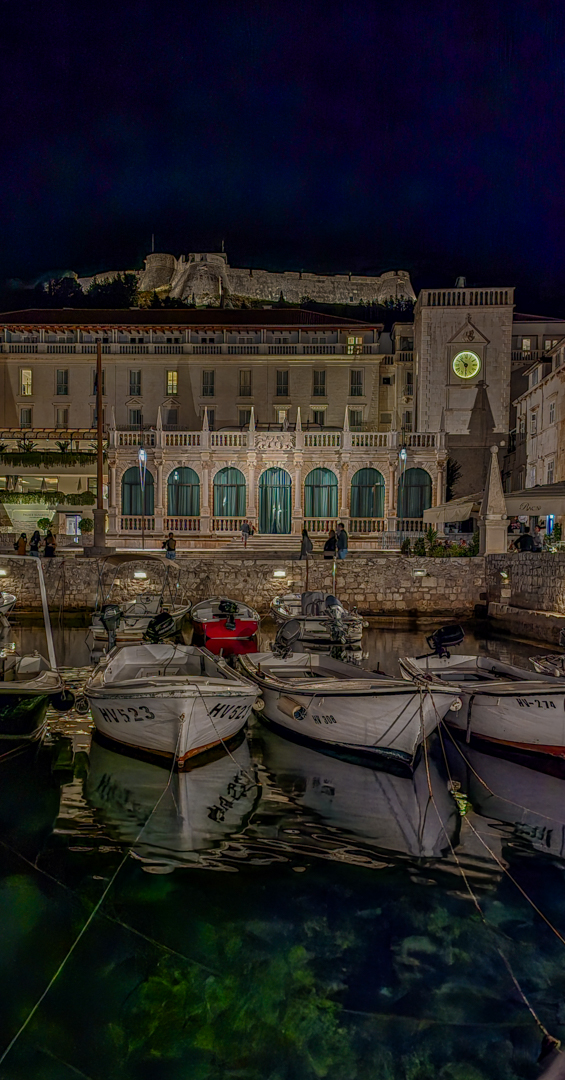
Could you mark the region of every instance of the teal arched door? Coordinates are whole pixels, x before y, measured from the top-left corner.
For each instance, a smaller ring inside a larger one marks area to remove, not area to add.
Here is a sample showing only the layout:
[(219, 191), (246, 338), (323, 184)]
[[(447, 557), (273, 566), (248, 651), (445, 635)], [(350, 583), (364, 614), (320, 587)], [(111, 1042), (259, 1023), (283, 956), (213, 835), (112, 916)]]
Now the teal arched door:
[(370, 467), (358, 470), (352, 477), (350, 514), (351, 518), (356, 519), (363, 518), (380, 519), (384, 518), (384, 502), (385, 484), (383, 476), (378, 470)]
[(259, 532), (266, 534), (288, 534), (291, 530), (291, 495), (292, 491), (290, 475), (283, 469), (272, 467), (262, 473), (259, 483)]
[(318, 518), (335, 519), (338, 512), (338, 482), (334, 473), (324, 468), (316, 468), (307, 475), (304, 488), (305, 518)]
[(406, 470), (400, 479), (398, 487), (398, 518), (406, 518), (421, 519), (425, 510), (430, 508), (432, 500), (432, 483), (430, 475), (424, 470), (419, 468), (411, 468)]
[(126, 470), (122, 479), (122, 515), (150, 516), (154, 515), (154, 481), (151, 473), (148, 469), (145, 474), (144, 492), (142, 492), (139, 467), (133, 466)]

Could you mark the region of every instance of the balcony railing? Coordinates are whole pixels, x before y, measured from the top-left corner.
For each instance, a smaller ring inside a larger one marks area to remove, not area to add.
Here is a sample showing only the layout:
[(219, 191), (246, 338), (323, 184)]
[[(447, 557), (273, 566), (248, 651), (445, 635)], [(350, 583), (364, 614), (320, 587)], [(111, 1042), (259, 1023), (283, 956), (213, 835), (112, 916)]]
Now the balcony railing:
[(120, 517), (120, 525), (121, 531), (128, 532), (153, 532), (155, 529), (155, 518), (152, 516), (133, 516), (129, 515)]
[(200, 529), (200, 517), (184, 517), (165, 517), (165, 531), (170, 531), (184, 533), (199, 533)]
[(341, 432), (318, 431), (320, 432), (303, 432), (304, 446), (308, 448), (326, 447), (337, 448), (341, 447), (342, 436)]
[(231, 534), (240, 532), (244, 518), (212, 518), (212, 528), (213, 532)]
[(387, 527), (387, 523), (385, 519), (375, 518), (352, 518), (350, 521), (350, 531), (352, 535), (363, 535), (386, 532)]
[[(354, 363), (363, 356), (375, 356), (384, 364), (392, 364), (413, 359), (413, 352), (401, 352), (393, 354), (380, 354), (378, 342), (356, 346), (353, 352), (346, 342), (316, 345), (299, 342), (291, 344), (277, 344), (268, 342), (257, 344), (222, 343), (210, 344), (201, 344), (190, 342), (173, 343), (145, 342), (137, 343), (114, 342), (101, 344), (103, 355), (230, 355), (301, 356), (318, 356), (333, 355), (345, 357)], [(42, 353), (53, 355), (91, 355), (97, 353), (97, 344), (90, 342), (59, 343), (53, 342), (0, 342), (0, 351), (23, 354)], [(520, 354), (520, 358), (535, 360), (537, 354)]]
[(319, 518), (309, 519), (305, 518), (305, 527), (309, 533), (316, 534), (329, 533), (330, 529), (334, 529), (335, 531), (337, 519), (329, 519)]
[(362, 432), (351, 432), (351, 445), (353, 448), (374, 447), (388, 448), (389, 442), (389, 432), (376, 432), (364, 431)]
[(182, 448), (200, 450), (215, 449), (271, 451), (284, 451), (298, 449), (358, 450), (377, 449), (399, 451), (401, 447), (434, 451), (445, 448), (445, 433), (396, 431), (345, 431), (333, 429), (305, 430), (265, 430), (263, 426), (254, 431), (237, 429), (216, 431), (186, 431), (178, 429), (153, 428), (144, 430), (108, 429), (109, 447), (129, 447)]

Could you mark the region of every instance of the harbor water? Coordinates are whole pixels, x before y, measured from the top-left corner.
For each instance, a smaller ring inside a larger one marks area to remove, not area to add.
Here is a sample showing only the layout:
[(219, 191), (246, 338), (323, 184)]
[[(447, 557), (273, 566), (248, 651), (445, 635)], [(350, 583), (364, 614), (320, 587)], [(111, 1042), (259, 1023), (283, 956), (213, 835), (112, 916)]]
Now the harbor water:
[[(9, 755), (0, 747), (0, 952), (3, 992), (0, 999), (1, 1080), (232, 1080), (509, 1080), (539, 1077), (543, 1033), (565, 1038), (565, 781), (454, 743), (446, 731), (434, 735), (412, 779), (348, 763), (287, 741), (254, 719), (233, 751), (181, 775), (109, 749), (92, 738), (90, 717), (51, 714), (44, 745)], [(398, 675), (398, 656), (425, 652), (424, 632), (370, 629), (364, 642), (365, 665)], [(88, 629), (70, 621), (54, 627), (56, 652), (72, 687), (80, 689), (91, 669)], [(528, 667), (528, 657), (548, 650), (524, 642), (490, 637), (470, 626), (462, 651), (486, 654)], [(16, 622), (8, 634), (25, 652), (44, 647), (40, 627)], [(261, 645), (273, 638), (273, 627), (263, 626)]]

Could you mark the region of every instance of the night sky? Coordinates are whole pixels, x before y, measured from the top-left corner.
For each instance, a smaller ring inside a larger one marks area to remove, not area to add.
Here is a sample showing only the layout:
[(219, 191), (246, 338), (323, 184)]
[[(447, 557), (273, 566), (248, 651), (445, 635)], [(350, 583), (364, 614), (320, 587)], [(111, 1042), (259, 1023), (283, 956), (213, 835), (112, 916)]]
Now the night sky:
[(0, 276), (34, 281), (44, 274), (72, 269), (81, 274), (141, 266), (155, 232), (155, 251), (218, 250), (223, 239), (232, 265), (325, 272), (381, 272), (392, 267), (410, 270), (415, 287), (452, 284), (459, 274), (473, 283), (517, 285), (520, 309), (565, 316), (565, 156), (565, 5), (561, 3), (431, 0), (277, 3), (234, 1), (149, 3), (144, 0), (52, 0), (48, 3), (0, 0), (2, 95)]

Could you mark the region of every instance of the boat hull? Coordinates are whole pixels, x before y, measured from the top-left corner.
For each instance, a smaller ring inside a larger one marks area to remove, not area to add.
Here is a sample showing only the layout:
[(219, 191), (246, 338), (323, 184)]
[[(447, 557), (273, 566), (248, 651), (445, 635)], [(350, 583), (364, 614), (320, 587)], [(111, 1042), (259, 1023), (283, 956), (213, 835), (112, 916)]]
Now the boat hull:
[(226, 628), (226, 618), (221, 619), (201, 620), (193, 617), (193, 624), (196, 632), (202, 636), (211, 640), (229, 640), (248, 639), (253, 637), (257, 633), (258, 627), (258, 620), (252, 619), (239, 618), (235, 616), (235, 626), (233, 630)]
[[(313, 696), (311, 692), (301, 693), (289, 687), (288, 696), (262, 685), (264, 709), (259, 716), (282, 733), (315, 748), (348, 760), (390, 767), (407, 774), (413, 770), (419, 758), (421, 743), (437, 726), (439, 714), (448, 708), (451, 699), (444, 694), (438, 695), (438, 702), (430, 691), (423, 694), (412, 692), (382, 693), (356, 695), (324, 693)], [(295, 716), (290, 714), (289, 702), (296, 703)]]
[(134, 750), (138, 749), (157, 758), (173, 761), (179, 769), (188, 768), (198, 756), (207, 753), (236, 735), (245, 725), (257, 696), (253, 689), (224, 693), (184, 689), (134, 693), (130, 690), (119, 693), (119, 689), (93, 692), (87, 688), (86, 692), (96, 728), (104, 737)]
[(454, 734), (480, 749), (501, 756), (507, 756), (520, 763), (565, 777), (565, 688), (560, 694), (554, 690), (528, 692), (521, 688), (519, 692), (500, 695), (477, 692), (473, 694), (461, 693), (462, 707), (459, 713), (447, 712), (446, 721)]

